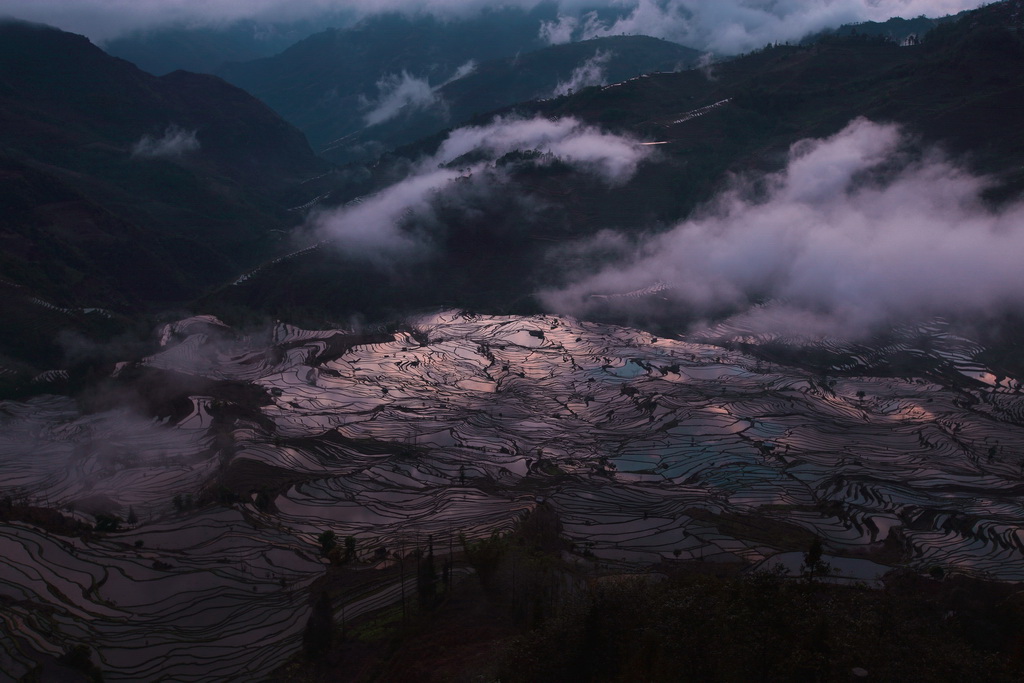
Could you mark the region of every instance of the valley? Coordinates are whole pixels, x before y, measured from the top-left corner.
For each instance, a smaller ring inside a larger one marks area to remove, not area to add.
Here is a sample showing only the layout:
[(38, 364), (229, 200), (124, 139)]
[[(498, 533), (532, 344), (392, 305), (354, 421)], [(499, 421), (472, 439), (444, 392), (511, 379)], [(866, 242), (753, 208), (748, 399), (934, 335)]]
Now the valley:
[[(283, 7), (263, 5), (134, 9), (95, 38), (7, 17), (0, 24), (0, 681), (345, 681), (922, 680), (1019, 680), (1024, 668), (1024, 346), (1024, 126), (1024, 1), (950, 4), (950, 17), (882, 16), (888, 1), (804, 8), (751, 0), (710, 13), (687, 0), (449, 8), (416, 5)], [(106, 0), (81, 0), (96, 16), (114, 17)]]

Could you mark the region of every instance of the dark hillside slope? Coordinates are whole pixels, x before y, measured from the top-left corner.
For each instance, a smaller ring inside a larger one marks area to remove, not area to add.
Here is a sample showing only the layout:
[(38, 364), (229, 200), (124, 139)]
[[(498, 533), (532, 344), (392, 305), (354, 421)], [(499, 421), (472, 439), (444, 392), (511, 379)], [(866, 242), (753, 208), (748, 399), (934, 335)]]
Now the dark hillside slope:
[(219, 176), (226, 182), (256, 184), (259, 190), (280, 194), (311, 171), (323, 170), (324, 166), (310, 151), (302, 135), (255, 98), (215, 77), (178, 71), (158, 79), (119, 59), (110, 57), (83, 37), (40, 26), (9, 22), (0, 25), (0, 111), (6, 123), (1, 134), (4, 146), (39, 161), (70, 165), (87, 163), (82, 148), (113, 147), (129, 152), (142, 135), (159, 136), (169, 124), (185, 130), (195, 130), (202, 152), (193, 158), (194, 171)]
[[(976, 170), (1001, 174), (1004, 195), (1024, 190), (1024, 129), (1018, 124), (1024, 107), (1024, 11), (1020, 0), (993, 4), (937, 27), (920, 46), (903, 47), (869, 36), (834, 37), (813, 46), (779, 46), (716, 65), (712, 81), (695, 71), (656, 75), (614, 88), (588, 90), (570, 98), (530, 105), (524, 112), (548, 115), (572, 115), (668, 142), (666, 153), (709, 164), (711, 175), (720, 176), (720, 171), (777, 165), (780, 154), (795, 140), (832, 134), (857, 116), (900, 123), (925, 140), (940, 144), (955, 155), (964, 155)], [(698, 117), (688, 118), (683, 114), (725, 100), (729, 102)]]
[(196, 72), (209, 73), (229, 62), (243, 62), (271, 56), (308, 36), (332, 26), (344, 26), (352, 21), (345, 12), (328, 11), (308, 18), (291, 21), (263, 21), (252, 19), (244, 19), (226, 24), (194, 25), (184, 23), (158, 28), (143, 29), (108, 40), (101, 45), (109, 54), (128, 60), (148, 72), (159, 76), (181, 69)]
[(537, 34), (541, 20), (555, 18), (553, 6), (542, 6), (530, 12), (505, 8), (486, 11), (476, 18), (448, 22), (427, 16), (415, 18), (387, 15), (370, 18), (351, 28), (332, 29), (310, 36), (274, 57), (224, 66), (217, 74), (260, 98), (286, 119), (304, 131), (315, 149), (320, 150), (334, 140), (362, 128), (366, 106), (362, 103), (379, 97), (378, 81), (384, 76), (396, 76), (404, 72), (437, 85), (451, 77), (458, 68), (471, 60), (482, 61), (506, 57), (543, 46)]
[(510, 99), (521, 102), (539, 98), (550, 98), (556, 84), (569, 82), (574, 70), (599, 55), (608, 55), (603, 74), (606, 83), (619, 82), (641, 74), (657, 71), (677, 71), (693, 67), (701, 55), (699, 51), (660, 39), (643, 36), (615, 36), (553, 46), (527, 54), (481, 64), (473, 73), (442, 88), (442, 92), (448, 100), (471, 103), (482, 111), (496, 109), (506, 105)]
[[(1024, 192), (1024, 76), (1020, 0), (989, 6), (934, 31), (922, 46), (903, 47), (871, 37), (853, 37), (810, 46), (779, 46), (715, 65), (711, 78), (701, 70), (651, 75), (613, 86), (588, 88), (567, 97), (519, 105), (477, 117), (471, 122), (484, 125), (496, 116), (573, 117), (662, 145), (627, 184), (609, 188), (581, 172), (519, 160), (504, 169), (512, 183), (503, 196), (525, 196), (544, 209), (540, 219), (512, 211), (499, 201), (448, 219), (437, 257), (430, 263), (378, 271), (335, 250), (319, 249), (262, 271), (243, 286), (228, 288), (216, 296), (234, 304), (269, 308), (282, 315), (300, 301), (340, 314), (359, 312), (371, 316), (402, 304), (467, 306), (480, 311), (524, 312), (535, 310), (529, 296), (540, 287), (558, 283), (566, 264), (557, 250), (609, 228), (628, 233), (668, 228), (714, 196), (732, 173), (779, 169), (794, 141), (831, 136), (857, 117), (897, 122), (926, 144), (939, 144), (976, 171), (993, 175), (996, 185), (989, 198), (997, 202)], [(447, 133), (442, 133), (397, 151), (395, 168), (435, 151)], [(376, 167), (379, 189), (394, 180), (386, 161)], [(302, 292), (331, 292), (315, 303)], [(339, 204), (352, 199), (352, 194), (340, 193), (332, 200)], [(364, 185), (352, 193), (369, 194)]]
[(406, 144), (469, 119), (481, 113), (532, 100), (551, 98), (581, 87), (623, 81), (646, 73), (687, 69), (696, 65), (701, 55), (699, 51), (666, 41), (645, 36), (617, 36), (552, 46), (527, 53), (481, 63), (469, 74), (439, 87), (436, 92), (438, 106), (428, 109), (408, 107), (391, 120), (359, 130), (324, 150), (324, 156), (340, 163), (364, 161), (383, 150)]
[(932, 30), (942, 24), (961, 16), (957, 15), (931, 18), (924, 15), (908, 19), (899, 17), (895, 17), (883, 22), (869, 21), (843, 25), (835, 29), (827, 29), (818, 33), (810, 35), (799, 42), (803, 44), (811, 44), (834, 37), (842, 39), (856, 36), (879, 37), (901, 44), (906, 43), (912, 44), (920, 41)]
[(312, 153), (302, 135), (256, 99), (217, 78), (177, 71), (159, 79), (101, 51), (85, 38), (46, 27), (16, 22), (0, 22), (0, 202), (5, 210), (0, 213), (0, 277), (11, 294), (2, 298), (4, 329), (0, 350), (39, 368), (61, 361), (62, 354), (51, 333), (54, 326), (83, 331), (78, 308), (108, 308), (126, 314), (184, 301), (274, 251), (274, 231), (295, 223), (286, 207), (305, 202), (317, 189), (301, 181), (327, 172), (329, 166)]

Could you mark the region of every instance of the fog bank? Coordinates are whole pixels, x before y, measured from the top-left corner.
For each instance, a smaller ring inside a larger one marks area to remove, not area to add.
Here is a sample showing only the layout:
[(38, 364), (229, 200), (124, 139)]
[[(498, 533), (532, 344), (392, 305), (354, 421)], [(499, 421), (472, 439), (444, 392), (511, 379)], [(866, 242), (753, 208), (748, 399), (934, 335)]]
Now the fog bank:
[[(510, 0), (501, 5), (528, 9), (543, 5), (557, 7), (558, 19), (538, 28), (541, 35), (552, 42), (623, 33), (639, 33), (668, 39), (696, 48), (732, 55), (771, 42), (799, 39), (808, 33), (856, 21), (883, 21), (891, 17), (942, 16), (984, 4), (979, 0), (717, 0), (711, 3), (694, 0)], [(4, 0), (0, 13), (85, 34), (98, 43), (129, 32), (170, 26), (209, 26), (243, 20), (288, 22), (332, 13), (332, 23), (337, 24), (339, 14), (352, 20), (386, 12), (401, 12), (412, 15), (429, 14), (446, 18), (465, 16), (496, 7), (485, 0), (304, 0), (301, 4), (284, 0)], [(600, 20), (593, 10), (602, 10), (606, 19)]]
[(993, 212), (980, 202), (987, 181), (964, 170), (938, 152), (912, 153), (900, 128), (857, 119), (831, 138), (800, 141), (791, 148), (786, 169), (763, 177), (736, 179), (729, 190), (670, 231), (634, 241), (615, 233), (604, 233), (581, 249), (619, 255), (613, 264), (573, 277), (570, 285), (541, 294), (544, 302), (553, 312), (583, 315), (609, 307), (636, 312), (641, 301), (623, 294), (656, 287), (659, 296), (645, 298), (650, 316), (691, 318), (729, 311), (744, 318), (744, 325), (783, 333), (860, 335), (877, 325), (960, 313), (983, 314), (1024, 307), (1024, 273), (1019, 260), (1024, 251), (1024, 205), (1018, 203)]

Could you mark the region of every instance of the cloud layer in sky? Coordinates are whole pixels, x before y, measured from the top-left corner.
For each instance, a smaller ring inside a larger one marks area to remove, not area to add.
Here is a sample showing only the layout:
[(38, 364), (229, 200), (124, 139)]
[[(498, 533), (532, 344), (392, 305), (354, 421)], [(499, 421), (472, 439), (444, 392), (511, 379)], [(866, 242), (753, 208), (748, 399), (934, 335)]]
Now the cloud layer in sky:
[(582, 315), (607, 306), (638, 309), (636, 298), (616, 296), (654, 286), (660, 296), (649, 299), (651, 315), (665, 319), (700, 316), (723, 311), (737, 312), (746, 328), (785, 334), (858, 336), (885, 322), (923, 320), (935, 315), (992, 313), (1008, 308), (1024, 309), (1024, 204), (1015, 204), (993, 212), (979, 200), (987, 181), (963, 170), (933, 150), (922, 156), (907, 153), (906, 139), (897, 127), (858, 119), (833, 137), (794, 144), (786, 169), (763, 178), (742, 180), (695, 216), (666, 232), (635, 242), (608, 232), (589, 245), (590, 251), (620, 254), (617, 262), (576, 278), (570, 286), (543, 294), (544, 303), (554, 312)]
[[(541, 35), (551, 42), (565, 42), (571, 38), (628, 33), (642, 33), (677, 41), (695, 48), (730, 53), (745, 51), (769, 42), (797, 39), (810, 32), (852, 21), (883, 20), (893, 17), (938, 16), (980, 6), (982, 0), (717, 0), (713, 2), (693, 0), (553, 0), (564, 18), (546, 26)], [(495, 6), (485, 0), (304, 0), (300, 4), (289, 0), (4, 0), (0, 13), (51, 24), (63, 29), (86, 34), (95, 41), (107, 40), (127, 31), (175, 23), (198, 25), (252, 18), (263, 20), (290, 20), (308, 18), (328, 11), (341, 11), (355, 17), (390, 11), (458, 16)], [(586, 11), (601, 7), (613, 10), (621, 16), (617, 21), (601, 22)], [(510, 0), (501, 4), (529, 8), (539, 5), (543, 0)]]

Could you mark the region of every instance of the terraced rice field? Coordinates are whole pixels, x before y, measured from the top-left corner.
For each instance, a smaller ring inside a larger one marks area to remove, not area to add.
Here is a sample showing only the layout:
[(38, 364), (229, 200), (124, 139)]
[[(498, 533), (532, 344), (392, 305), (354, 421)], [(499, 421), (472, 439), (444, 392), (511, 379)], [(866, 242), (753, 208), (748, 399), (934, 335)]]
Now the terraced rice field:
[[(70, 643), (93, 642), (108, 680), (155, 678), (190, 680), (257, 677), (296, 650), (308, 613), (308, 585), (325, 571), (316, 538), (325, 529), (356, 538), (368, 579), (342, 608), (350, 617), (399, 599), (401, 584), (370, 567), (369, 558), (404, 556), (431, 537), (442, 554), (460, 532), (474, 538), (510, 528), (517, 516), (541, 501), (556, 508), (569, 539), (603, 563), (635, 566), (677, 559), (760, 562), (794, 546), (787, 539), (821, 535), (832, 554), (904, 553), (911, 567), (935, 567), (1024, 581), (1023, 401), (1016, 380), (994, 376), (974, 360), (979, 349), (936, 328), (932, 351), (961, 373), (962, 381), (822, 375), (760, 361), (711, 343), (658, 338), (637, 330), (549, 317), (481, 317), (446, 312), (417, 320), (417, 333), (400, 333), (390, 342), (346, 348), (335, 331), (306, 331), (280, 324), (269, 337), (233, 337), (212, 318), (191, 319), (165, 329), (163, 351), (145, 361), (150, 367), (259, 386), (267, 400), (230, 424), (234, 444), (228, 457), (214, 445), (219, 396), (193, 396), (191, 414), (170, 424), (123, 412), (82, 416), (69, 400), (53, 397), (0, 405), (0, 490), (40, 506), (73, 508), (83, 520), (99, 509), (135, 512), (140, 522), (127, 531), (87, 540), (59, 537), (18, 522), (0, 525), (0, 595), (5, 602), (0, 631), (0, 669), (18, 677), (45, 653), (58, 656)], [(269, 506), (250, 501), (180, 513), (172, 511), (171, 497), (191, 493), (222, 472), (261, 472), (277, 483)], [(856, 367), (864, 350), (836, 349)]]

